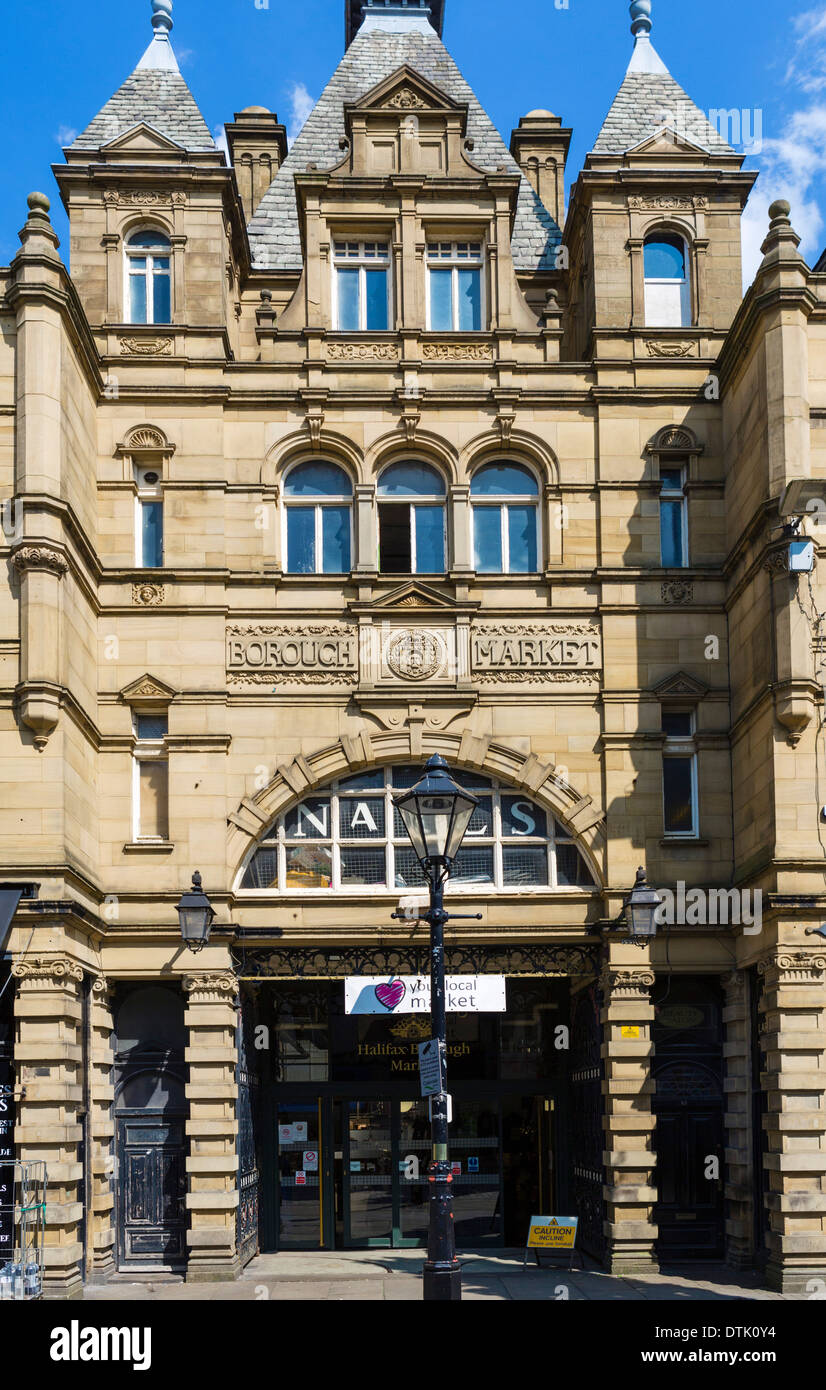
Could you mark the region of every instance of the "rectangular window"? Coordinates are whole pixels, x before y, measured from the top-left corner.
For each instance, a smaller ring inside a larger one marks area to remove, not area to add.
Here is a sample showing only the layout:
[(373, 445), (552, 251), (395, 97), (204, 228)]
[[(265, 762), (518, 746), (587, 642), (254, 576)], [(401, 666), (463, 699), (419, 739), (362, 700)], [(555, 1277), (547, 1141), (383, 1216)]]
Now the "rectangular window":
[(168, 763), (164, 741), (168, 732), (168, 720), (165, 713), (142, 713), (134, 715), (134, 727), (136, 741), (133, 758), (134, 777), (133, 788), (133, 840), (167, 841), (169, 833), (168, 810)]
[(697, 775), (693, 712), (664, 709), (662, 713), (662, 728), (665, 738), (663, 753), (663, 787), (664, 831), (667, 836), (694, 837), (697, 833)]
[(379, 242), (334, 242), (333, 253), (333, 322), (338, 331), (387, 331), (390, 326), (390, 253), (387, 244)]
[(428, 307), (428, 328), (432, 331), (480, 331), (483, 326), (483, 254), (481, 244), (468, 242), (436, 242), (427, 247)]
[(684, 467), (660, 467), (660, 522), (661, 564), (665, 567), (685, 567), (688, 563), (687, 524)]
[(474, 568), (480, 573), (502, 573), (504, 569), (503, 558), (501, 509), (497, 507), (474, 507), (473, 512), (474, 546)]
[(315, 541), (315, 506), (304, 507), (291, 505), (287, 510), (287, 539), (290, 573), (316, 573)]
[(160, 568), (163, 564), (163, 503), (158, 501), (140, 501), (141, 527), (141, 553), (140, 557), (141, 567), (152, 568)]
[(147, 324), (146, 259), (131, 257), (130, 262), (130, 311), (129, 322), (136, 324)]
[(414, 528), (415, 540), (414, 573), (443, 573), (445, 568), (444, 508), (440, 505), (428, 506), (416, 505), (413, 509), (415, 521)]

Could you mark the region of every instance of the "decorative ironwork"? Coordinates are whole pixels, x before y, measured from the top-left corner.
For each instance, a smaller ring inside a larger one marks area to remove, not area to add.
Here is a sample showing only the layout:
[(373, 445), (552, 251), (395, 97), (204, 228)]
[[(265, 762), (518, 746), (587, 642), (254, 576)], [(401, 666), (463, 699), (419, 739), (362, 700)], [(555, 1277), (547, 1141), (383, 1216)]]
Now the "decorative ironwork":
[[(424, 943), (418, 946), (313, 948), (233, 947), (233, 959), (239, 978), (322, 978), (337, 979), (361, 975), (426, 974), (430, 968), (429, 946)], [(599, 944), (523, 944), (498, 947), (466, 945), (450, 945), (445, 952), (447, 973), (502, 974), (510, 976), (597, 976), (600, 948)]]
[(571, 1073), (571, 1136), (572, 1190), (579, 1221), (580, 1242), (586, 1251), (601, 1261), (605, 1249), (603, 1185), (605, 1181), (603, 1154), (604, 1149), (602, 1084), (601, 1033), (598, 990), (595, 984), (581, 992), (572, 1000)]
[(237, 1038), (238, 1059), (237, 1068), (238, 1099), (237, 1104), (239, 1175), (239, 1203), (237, 1213), (237, 1248), (242, 1267), (259, 1252), (259, 1236), (260, 1171), (258, 1161), (258, 1138), (261, 1128), (261, 1108), (262, 1104), (261, 1079), (255, 1068), (254, 1032), (255, 1026), (254, 1001), (245, 997), (240, 1011)]

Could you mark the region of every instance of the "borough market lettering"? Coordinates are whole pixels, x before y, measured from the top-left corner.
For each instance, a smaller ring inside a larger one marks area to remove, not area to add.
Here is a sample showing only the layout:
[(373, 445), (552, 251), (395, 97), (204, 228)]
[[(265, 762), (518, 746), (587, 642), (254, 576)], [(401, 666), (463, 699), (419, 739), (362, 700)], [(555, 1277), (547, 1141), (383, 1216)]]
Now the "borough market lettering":
[(472, 640), (472, 659), (474, 674), (483, 679), (554, 680), (595, 679), (601, 665), (601, 645), (598, 628), (587, 624), (561, 625), (503, 624), (476, 628)]

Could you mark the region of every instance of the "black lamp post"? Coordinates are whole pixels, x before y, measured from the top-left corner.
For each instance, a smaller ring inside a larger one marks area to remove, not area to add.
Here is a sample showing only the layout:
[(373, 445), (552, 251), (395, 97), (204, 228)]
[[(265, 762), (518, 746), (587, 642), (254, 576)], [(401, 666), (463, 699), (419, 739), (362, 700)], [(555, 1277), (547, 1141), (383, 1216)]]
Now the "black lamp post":
[(448, 914), (444, 909), (444, 884), (479, 800), (456, 784), (443, 758), (438, 755), (431, 757), (420, 780), (409, 790), (394, 798), (429, 887), (429, 907), (426, 917), (430, 926), (432, 1035), (439, 1049), (441, 1082), (439, 1094), (431, 1096), (432, 1155), (428, 1171), (430, 1190), (428, 1245), (424, 1273), (423, 1297), (427, 1301), (454, 1301), (461, 1299), (461, 1272), (456, 1257), (452, 1194), (452, 1176), (448, 1159), (448, 1097), (446, 1091), (446, 1021), (444, 924), (454, 916), (482, 916), (478, 914)]
[(644, 947), (656, 936), (657, 924), (655, 918), (656, 912), (662, 902), (659, 896), (647, 883), (645, 870), (641, 865), (637, 871), (634, 886), (624, 901), (623, 919), (626, 930), (626, 939), (632, 944)]
[(176, 907), (179, 917), (182, 940), (189, 949), (197, 953), (207, 944), (211, 927), (215, 917), (215, 912), (207, 896), (203, 891), (200, 872), (193, 873), (191, 890), (183, 893)]

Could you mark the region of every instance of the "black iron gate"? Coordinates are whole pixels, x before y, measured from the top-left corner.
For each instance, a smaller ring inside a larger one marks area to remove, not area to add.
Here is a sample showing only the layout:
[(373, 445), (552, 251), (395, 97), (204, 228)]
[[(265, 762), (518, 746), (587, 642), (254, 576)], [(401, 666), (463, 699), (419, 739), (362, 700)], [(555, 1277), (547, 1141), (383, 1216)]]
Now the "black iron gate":
[(575, 995), (572, 1001), (572, 1034), (571, 1115), (570, 1119), (572, 1187), (575, 1211), (579, 1218), (579, 1245), (591, 1255), (602, 1261), (605, 1249), (603, 1184), (605, 1180), (603, 1161), (604, 1137), (602, 1120), (603, 1114), (601, 1042), (598, 991), (595, 984)]
[(239, 1202), (237, 1218), (237, 1249), (243, 1266), (259, 1252), (259, 1214), (260, 1192), (259, 1145), (261, 1105), (261, 1078), (256, 1063), (260, 1053), (255, 1046), (256, 1013), (254, 1000), (251, 994), (242, 994), (239, 1016), (237, 1049), (239, 1189)]

